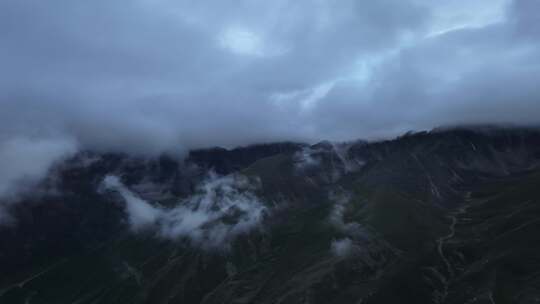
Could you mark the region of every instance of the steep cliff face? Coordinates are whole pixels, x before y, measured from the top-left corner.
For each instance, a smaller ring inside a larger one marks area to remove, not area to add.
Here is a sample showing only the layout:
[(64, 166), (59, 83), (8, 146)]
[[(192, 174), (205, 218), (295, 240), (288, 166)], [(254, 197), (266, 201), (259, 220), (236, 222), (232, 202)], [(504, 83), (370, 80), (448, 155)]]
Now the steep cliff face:
[(18, 221), (14, 227), (0, 227), (0, 303), (237, 303), (532, 303), (540, 297), (539, 263), (540, 201), (540, 131), (531, 129), (460, 128), (405, 135), (394, 140), (373, 143), (357, 142), (336, 144), (325, 142), (313, 145), (287, 143), (262, 145), (231, 150), (219, 149), (194, 151), (183, 161), (164, 156), (156, 159), (133, 158), (123, 155), (84, 153), (56, 167), (40, 188), (39, 194), (28, 195), (10, 211)]

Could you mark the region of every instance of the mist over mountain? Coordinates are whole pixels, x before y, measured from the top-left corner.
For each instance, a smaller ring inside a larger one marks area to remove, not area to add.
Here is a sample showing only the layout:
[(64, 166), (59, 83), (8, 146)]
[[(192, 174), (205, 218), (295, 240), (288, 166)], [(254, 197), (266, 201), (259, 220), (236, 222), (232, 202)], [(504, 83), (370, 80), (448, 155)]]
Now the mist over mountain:
[(466, 303), (470, 301), (492, 301), (496, 303), (527, 303), (540, 295), (538, 276), (539, 234), (540, 130), (536, 128), (465, 127), (436, 129), (430, 132), (409, 133), (392, 140), (371, 142), (357, 141), (343, 143), (321, 142), (316, 144), (284, 143), (257, 145), (229, 150), (219, 148), (191, 151), (184, 160), (164, 155), (157, 157), (135, 157), (127, 154), (82, 152), (57, 163), (32, 191), (19, 196), (19, 203), (7, 205), (11, 221), (0, 226), (0, 302), (5, 303), (186, 303), (359, 303)]
[(436, 303), (540, 303), (539, 189), (540, 181), (540, 0), (271, 0), (129, 0), (0, 0), (0, 304), (196, 303)]

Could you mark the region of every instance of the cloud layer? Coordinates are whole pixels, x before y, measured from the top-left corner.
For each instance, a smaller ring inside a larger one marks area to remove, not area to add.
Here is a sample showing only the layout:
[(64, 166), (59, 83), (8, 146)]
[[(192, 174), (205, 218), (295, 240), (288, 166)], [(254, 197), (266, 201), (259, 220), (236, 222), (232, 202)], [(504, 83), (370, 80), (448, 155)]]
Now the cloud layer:
[(9, 214), (5, 209), (17, 200), (20, 194), (26, 190), (30, 189), (43, 178), (47, 175), (50, 165), (56, 161), (71, 155), (77, 151), (77, 147), (74, 141), (64, 138), (53, 138), (41, 139), (18, 137), (0, 143), (0, 224), (12, 221)]
[[(539, 1), (532, 0), (429, 1), (425, 0), (383, 1), (329, 0), (211, 1), (136, 0), (132, 1), (5, 0), (0, 2), (0, 67), (0, 151), (10, 150), (13, 142), (33, 141), (14, 163), (22, 163), (30, 153), (43, 154), (42, 160), (51, 159), (48, 146), (41, 143), (50, 139), (76, 142), (80, 148), (151, 154), (166, 152), (182, 153), (188, 149), (219, 145), (228, 147), (266, 141), (285, 140), (313, 141), (323, 139), (338, 140), (392, 136), (411, 129), (425, 129), (447, 124), (484, 123), (538, 124), (540, 115), (540, 92), (536, 87), (540, 76)], [(22, 167), (20, 172), (2, 178), (0, 190), (27, 170)]]
[(77, 139), (83, 147), (150, 153), (217, 145), (231, 146), (262, 141), (293, 139), (302, 140), (368, 138), (394, 135), (406, 130), (429, 128), (443, 124), (496, 122), (537, 123), (540, 116), (539, 94), (535, 83), (540, 73), (538, 4), (536, 0), (494, 1), (377, 1), (241, 1), (196, 1), (138, 0), (127, 3), (117, 1), (7, 0), (0, 3), (0, 34), (3, 40), (0, 59), (3, 72), (0, 77), (1, 141), (9, 137), (67, 135)]

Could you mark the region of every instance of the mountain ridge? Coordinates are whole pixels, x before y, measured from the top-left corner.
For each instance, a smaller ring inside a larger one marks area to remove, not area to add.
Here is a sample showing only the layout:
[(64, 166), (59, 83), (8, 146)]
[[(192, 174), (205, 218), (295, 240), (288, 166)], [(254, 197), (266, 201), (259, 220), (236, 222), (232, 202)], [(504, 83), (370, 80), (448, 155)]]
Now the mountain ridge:
[[(533, 128), (496, 128), (480, 129), (462, 127), (406, 134), (393, 140), (340, 144), (325, 142), (312, 145), (290, 143), (223, 150), (213, 149), (193, 152), (184, 164), (167, 157), (143, 160), (109, 153), (91, 161), (83, 153), (58, 166), (47, 182), (58, 191), (13, 206), (18, 226), (0, 228), (1, 249), (0, 265), (4, 272), (0, 280), (0, 300), (10, 303), (22, 303), (29, 299), (38, 303), (231, 303), (326, 303), (330, 302), (349, 303), (462, 303), (473, 300), (509, 303), (525, 302), (539, 295), (535, 275), (540, 270), (535, 257), (540, 251), (535, 244), (540, 204), (536, 185), (540, 180), (540, 130)], [(212, 211), (223, 201), (252, 196), (264, 203), (265, 213), (254, 225), (238, 234), (229, 234), (250, 211), (236, 208), (205, 214), (214, 216), (195, 229), (204, 234), (226, 233), (227, 248), (205, 248), (193, 243), (193, 234), (174, 234), (174, 238), (163, 237), (163, 221), (180, 221), (178, 206), (192, 206), (194, 214), (202, 214), (201, 203), (208, 202)], [(162, 215), (140, 232), (130, 230), (128, 201), (115, 190), (98, 191), (105, 176), (117, 175), (127, 190)], [(229, 176), (246, 176), (247, 181), (221, 178)], [(218, 176), (208, 176), (208, 171), (216, 171)]]

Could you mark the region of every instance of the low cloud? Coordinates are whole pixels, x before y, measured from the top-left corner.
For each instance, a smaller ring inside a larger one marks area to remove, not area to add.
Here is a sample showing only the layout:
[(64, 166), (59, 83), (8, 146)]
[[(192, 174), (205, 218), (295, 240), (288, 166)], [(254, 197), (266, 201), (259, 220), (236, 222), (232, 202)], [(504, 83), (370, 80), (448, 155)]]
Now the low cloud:
[(295, 167), (299, 172), (310, 169), (317, 167), (321, 165), (321, 160), (317, 153), (321, 151), (314, 150), (310, 147), (306, 147), (301, 150), (295, 153), (293, 157)]
[(329, 220), (330, 224), (337, 228), (340, 233), (344, 234), (356, 240), (365, 240), (369, 239), (370, 232), (364, 226), (357, 222), (346, 219), (347, 210), (350, 206), (351, 202), (351, 194), (341, 191), (335, 191), (329, 193), (329, 200), (333, 203), (333, 207), (330, 212), (329, 216)]
[(0, 143), (0, 223), (8, 221), (10, 217), (7, 210), (12, 203), (16, 202), (19, 196), (25, 192), (29, 191), (47, 175), (53, 163), (71, 155), (77, 151), (77, 147), (74, 141), (63, 138), (36, 139), (20, 137), (8, 139)]
[(153, 206), (133, 193), (125, 186), (122, 183), (118, 177), (109, 175), (103, 181), (103, 186), (108, 189), (117, 191), (121, 195), (125, 202), (125, 210), (128, 217), (130, 228), (135, 232), (136, 232), (155, 224), (159, 218), (163, 216), (165, 210), (161, 208)]
[(351, 198), (350, 194), (342, 192), (330, 192), (329, 195), (329, 200), (334, 204), (329, 216), (329, 220), (332, 225), (342, 232), (350, 236), (361, 237), (367, 234), (365, 230), (359, 223), (351, 221), (346, 221), (345, 217)]
[(343, 258), (350, 256), (353, 252), (354, 248), (353, 241), (349, 238), (345, 238), (341, 239), (336, 239), (331, 242), (331, 250), (334, 255), (338, 257)]
[(220, 177), (212, 174), (198, 186), (197, 193), (186, 199), (179, 201), (176, 206), (169, 208), (151, 204), (142, 199), (122, 184), (119, 178), (115, 176), (107, 176), (102, 183), (105, 189), (117, 191), (125, 202), (125, 211), (128, 217), (130, 228), (135, 232), (146, 230), (152, 230), (160, 237), (173, 240), (187, 238), (195, 245), (207, 248), (227, 248), (232, 240), (239, 235), (246, 233), (255, 228), (261, 223), (267, 210), (263, 203), (259, 200), (253, 192), (257, 186), (257, 181), (251, 180), (239, 175), (231, 175)]

